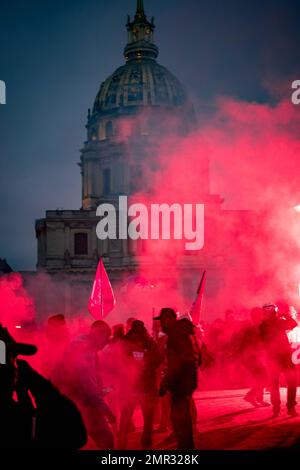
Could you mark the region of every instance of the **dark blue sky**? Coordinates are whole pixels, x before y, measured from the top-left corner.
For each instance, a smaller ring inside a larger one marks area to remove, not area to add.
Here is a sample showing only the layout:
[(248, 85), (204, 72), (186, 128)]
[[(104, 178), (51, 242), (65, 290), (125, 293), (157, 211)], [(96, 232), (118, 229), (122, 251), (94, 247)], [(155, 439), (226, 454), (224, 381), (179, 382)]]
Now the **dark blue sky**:
[[(5, 257), (14, 269), (33, 269), (36, 261), (36, 249), (34, 221), (44, 215), (45, 209), (68, 208), (79, 208), (81, 191), (79, 169), (76, 164), (79, 160), (79, 150), (84, 140), (87, 109), (91, 107), (101, 82), (123, 62), (122, 52), (126, 42), (126, 14), (134, 14), (136, 0), (15, 0), (14, 2), (2, 1), (0, 7), (0, 79), (5, 80), (7, 87), (7, 105), (0, 107), (0, 257)], [(177, 75), (198, 105), (209, 103), (217, 96), (223, 94), (253, 101), (265, 101), (269, 99), (263, 84), (286, 80), (289, 95), (289, 79), (300, 78), (299, 46), (300, 42), (300, 0), (145, 0), (146, 13), (156, 18), (156, 41), (160, 49), (159, 61)]]

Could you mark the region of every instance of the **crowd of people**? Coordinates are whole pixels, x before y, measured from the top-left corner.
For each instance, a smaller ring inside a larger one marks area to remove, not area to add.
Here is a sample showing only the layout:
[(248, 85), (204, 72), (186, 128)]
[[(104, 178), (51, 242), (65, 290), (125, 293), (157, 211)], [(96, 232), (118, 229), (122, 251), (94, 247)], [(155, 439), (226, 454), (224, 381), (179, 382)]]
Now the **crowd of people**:
[[(48, 318), (46, 339), (41, 350), (42, 362), (38, 373), (26, 361), (18, 359), (18, 355), (30, 355), (36, 352), (33, 346), (15, 342), (6, 329), (0, 328), (0, 336), (10, 345), (7, 352), (8, 361), (5, 367), (0, 366), (0, 411), (1, 421), (6, 423), (9, 430), (0, 441), (0, 446), (82, 448), (94, 448), (102, 450), (127, 449), (129, 434), (135, 430), (135, 408), (140, 407), (143, 420), (141, 439), (141, 449), (153, 449), (153, 432), (168, 432), (175, 438), (177, 450), (191, 450), (195, 447), (194, 438), (197, 427), (197, 409), (193, 396), (197, 388), (250, 388), (243, 399), (255, 407), (272, 406), (273, 417), (277, 417), (281, 412), (280, 385), (287, 385), (287, 413), (293, 417), (297, 417), (296, 404), (297, 379), (298, 370), (294, 355), (300, 346), (300, 324), (296, 310), (292, 307), (279, 307), (271, 303), (251, 310), (249, 318), (238, 319), (233, 311), (227, 310), (224, 319), (218, 319), (210, 324), (194, 325), (189, 314), (178, 314), (171, 308), (163, 308), (158, 317), (153, 318), (153, 332), (149, 332), (142, 320), (130, 317), (125, 324), (116, 324), (112, 328), (103, 320), (94, 321), (85, 335), (72, 337), (63, 314)], [(17, 428), (18, 438), (13, 437)]]

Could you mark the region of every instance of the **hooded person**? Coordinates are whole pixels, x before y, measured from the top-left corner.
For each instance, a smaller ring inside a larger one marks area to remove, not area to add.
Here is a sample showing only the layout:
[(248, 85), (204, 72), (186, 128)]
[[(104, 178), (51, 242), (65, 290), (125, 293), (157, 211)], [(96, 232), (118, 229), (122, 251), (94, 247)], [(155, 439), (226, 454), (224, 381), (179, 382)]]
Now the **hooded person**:
[(165, 374), (160, 385), (159, 396), (163, 396), (170, 391), (171, 399), (171, 418), (174, 431), (177, 441), (177, 448), (180, 450), (190, 450), (194, 449), (193, 427), (191, 412), (191, 399), (197, 387), (197, 383), (199, 359), (199, 349), (195, 347), (194, 334), (193, 325), (189, 319), (182, 319), (178, 322), (176, 312), (171, 308), (163, 308), (156, 320), (160, 320), (162, 330), (167, 336), (166, 348), (167, 364)]
[(143, 420), (142, 445), (143, 449), (151, 449), (152, 445), (153, 420), (158, 396), (157, 392), (156, 373), (163, 359), (155, 342), (150, 336), (143, 322), (139, 320), (134, 320), (130, 329), (126, 335), (123, 341), (124, 362), (126, 373), (126, 380), (124, 381), (123, 392), (126, 399), (123, 403), (121, 411), (119, 437), (119, 449), (126, 450), (127, 442), (127, 438), (130, 428), (132, 417), (137, 403), (141, 406)]
[(297, 324), (287, 311), (284, 315), (280, 315), (277, 305), (270, 303), (263, 306), (264, 317), (260, 325), (260, 333), (266, 354), (271, 396), (271, 402), (273, 406), (273, 416), (276, 417), (280, 415), (281, 408), (280, 391), (280, 375), (284, 374), (287, 384), (287, 410), (289, 415), (293, 417), (299, 416), (296, 410), (296, 405), (297, 377), (296, 368), (292, 361), (292, 352), (287, 335), (287, 331), (293, 329)]
[(241, 362), (250, 375), (252, 380), (252, 387), (245, 395), (244, 400), (250, 403), (255, 407), (269, 406), (270, 404), (264, 401), (264, 389), (267, 384), (267, 371), (265, 363), (265, 355), (260, 330), (260, 326), (263, 315), (263, 309), (259, 307), (254, 307), (250, 312), (250, 321), (240, 333), (239, 338), (239, 343), (236, 352)]

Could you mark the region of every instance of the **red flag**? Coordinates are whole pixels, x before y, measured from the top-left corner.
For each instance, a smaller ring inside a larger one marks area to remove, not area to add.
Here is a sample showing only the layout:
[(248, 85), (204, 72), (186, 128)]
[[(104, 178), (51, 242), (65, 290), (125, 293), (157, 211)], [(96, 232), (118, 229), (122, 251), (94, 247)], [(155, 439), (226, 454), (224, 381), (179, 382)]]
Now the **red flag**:
[(115, 299), (112, 287), (103, 263), (102, 259), (100, 259), (97, 269), (94, 282), (92, 292), (89, 301), (88, 310), (91, 315), (98, 320), (102, 319), (108, 315), (115, 306)]
[(204, 271), (198, 288), (196, 298), (192, 305), (190, 312), (193, 322), (196, 326), (199, 323), (200, 319), (201, 312), (205, 286), (206, 282), (206, 271)]

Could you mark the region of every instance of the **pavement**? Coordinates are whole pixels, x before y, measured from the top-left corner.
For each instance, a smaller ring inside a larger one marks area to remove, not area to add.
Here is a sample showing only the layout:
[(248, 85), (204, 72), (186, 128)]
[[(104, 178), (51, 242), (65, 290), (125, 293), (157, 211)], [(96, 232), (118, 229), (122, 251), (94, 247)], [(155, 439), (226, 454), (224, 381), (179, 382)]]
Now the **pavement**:
[[(197, 391), (194, 396), (198, 414), (197, 425), (197, 431), (195, 428), (195, 437), (196, 449), (203, 450), (262, 450), (287, 449), (300, 450), (300, 417), (292, 418), (287, 415), (285, 406), (286, 398), (286, 388), (281, 388), (282, 414), (277, 418), (272, 418), (272, 407), (255, 408), (244, 400), (247, 389), (229, 390)], [(154, 432), (154, 450), (166, 450), (177, 449), (174, 437), (170, 431), (163, 433)], [(128, 449), (140, 450), (140, 442), (142, 426), (141, 411), (137, 409), (134, 416), (136, 430), (129, 435)], [(296, 396), (299, 404), (298, 411), (300, 415), (300, 390)], [(270, 394), (265, 394), (265, 401), (270, 402)]]

